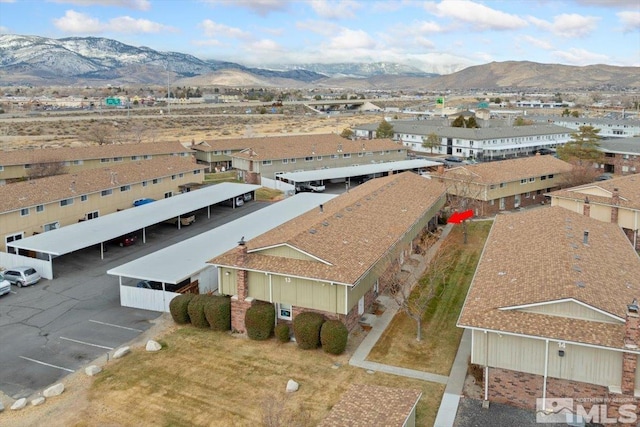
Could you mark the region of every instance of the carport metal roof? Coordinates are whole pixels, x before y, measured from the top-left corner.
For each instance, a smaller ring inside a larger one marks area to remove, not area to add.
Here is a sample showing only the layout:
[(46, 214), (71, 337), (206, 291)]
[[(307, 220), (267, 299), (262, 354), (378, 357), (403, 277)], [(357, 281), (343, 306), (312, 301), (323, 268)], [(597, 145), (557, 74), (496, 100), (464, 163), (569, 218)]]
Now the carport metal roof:
[(365, 164), (356, 166), (322, 169), (306, 171), (286, 173), (278, 175), (279, 179), (285, 179), (294, 182), (304, 182), (320, 180), (326, 180), (338, 178), (346, 178), (377, 173), (401, 171), (421, 168), (436, 167), (442, 164), (440, 163), (422, 159), (414, 159), (410, 160), (405, 160), (389, 162)]
[(109, 275), (161, 282), (172, 284), (177, 284), (210, 266), (207, 261), (233, 248), (242, 237), (249, 240), (325, 203), (337, 195), (327, 194), (301, 193), (247, 215), (243, 217), (191, 238), (114, 268), (107, 271)]
[(6, 244), (16, 248), (59, 256), (113, 239), (174, 217), (224, 201), (260, 188), (258, 185), (227, 183), (216, 184), (143, 205), (63, 227)]

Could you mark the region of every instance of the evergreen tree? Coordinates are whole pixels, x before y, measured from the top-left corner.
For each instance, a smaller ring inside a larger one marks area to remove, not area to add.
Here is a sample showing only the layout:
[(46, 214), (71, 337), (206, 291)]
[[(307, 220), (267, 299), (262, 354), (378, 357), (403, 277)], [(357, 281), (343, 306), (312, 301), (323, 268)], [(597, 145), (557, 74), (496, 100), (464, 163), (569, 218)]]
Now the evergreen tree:
[(580, 126), (578, 131), (571, 134), (571, 140), (562, 146), (558, 147), (557, 152), (559, 158), (565, 161), (581, 165), (586, 165), (597, 162), (602, 157), (602, 153), (599, 149), (599, 141), (601, 137), (599, 135), (600, 130), (591, 126)]
[(376, 138), (393, 138), (394, 133), (393, 128), (393, 126), (384, 119), (383, 119), (376, 130)]

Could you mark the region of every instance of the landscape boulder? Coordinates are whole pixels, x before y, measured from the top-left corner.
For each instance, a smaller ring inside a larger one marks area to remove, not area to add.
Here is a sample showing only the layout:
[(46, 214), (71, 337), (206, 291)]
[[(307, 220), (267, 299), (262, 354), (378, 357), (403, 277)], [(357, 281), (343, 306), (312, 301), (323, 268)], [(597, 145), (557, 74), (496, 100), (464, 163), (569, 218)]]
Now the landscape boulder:
[(43, 396), (46, 397), (52, 397), (57, 396), (63, 393), (64, 389), (64, 384), (60, 383), (58, 383), (48, 388), (43, 391)]
[(161, 350), (162, 346), (156, 341), (152, 340), (148, 340), (147, 344), (146, 345), (146, 351), (151, 352), (155, 352)]
[(130, 347), (126, 346), (125, 346), (118, 349), (114, 352), (113, 357), (115, 359), (121, 358), (126, 355), (130, 352)]
[(101, 372), (102, 370), (102, 368), (96, 365), (91, 365), (87, 367), (86, 366), (85, 371), (86, 375), (91, 376), (93, 376)]
[(295, 381), (291, 379), (287, 381), (286, 391), (287, 393), (296, 392), (299, 388), (299, 384)]
[(37, 406), (43, 404), (45, 401), (46, 400), (45, 397), (40, 396), (32, 400), (31, 403), (32, 406)]
[(26, 398), (22, 398), (17, 400), (12, 404), (11, 409), (12, 410), (19, 410), (25, 407), (27, 402), (27, 400)]

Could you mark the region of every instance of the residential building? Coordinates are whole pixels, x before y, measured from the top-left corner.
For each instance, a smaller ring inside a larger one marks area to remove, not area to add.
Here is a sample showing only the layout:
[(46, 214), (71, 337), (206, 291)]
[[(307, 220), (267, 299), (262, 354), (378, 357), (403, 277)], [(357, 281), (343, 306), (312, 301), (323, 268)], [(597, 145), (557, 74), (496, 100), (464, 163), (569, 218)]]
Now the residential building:
[[(475, 128), (460, 128), (435, 125), (423, 120), (414, 120), (410, 121), (392, 121), (394, 135), (393, 139), (397, 141), (416, 154), (429, 154), (455, 156), (463, 159), (494, 160), (525, 156), (533, 154), (542, 148), (555, 148), (566, 143), (570, 140), (570, 129), (551, 124), (524, 126), (514, 126)], [(374, 139), (378, 124), (365, 124), (353, 128), (356, 138)], [(437, 135), (442, 144), (432, 150), (422, 147), (423, 142), (432, 134)]]
[(589, 411), (592, 404), (607, 403), (609, 412), (603, 416), (617, 416), (620, 404), (632, 403), (631, 414), (638, 413), (636, 397), (640, 389), (640, 376), (637, 369), (640, 339), (640, 316), (637, 302), (640, 295), (640, 259), (616, 224), (603, 222), (559, 207), (546, 207), (508, 215), (498, 215), (491, 229), (457, 325), (471, 331), (471, 363), (484, 367), (483, 395), (485, 400), (510, 404), (540, 411), (551, 411), (557, 408), (544, 407), (547, 401), (535, 402), (537, 398), (576, 399)]
[(599, 142), (600, 146), (599, 148), (604, 154), (600, 168), (606, 173), (611, 173), (617, 175), (625, 175), (634, 174), (640, 172), (640, 137), (632, 137), (630, 138), (622, 138), (603, 140)]
[(582, 213), (597, 220), (615, 223), (620, 226), (635, 248), (640, 250), (640, 175), (636, 174), (569, 188), (553, 192), (547, 195), (551, 200), (551, 206), (559, 206), (572, 211)]
[(182, 185), (195, 182), (202, 182), (204, 177), (202, 166), (198, 165), (190, 158), (164, 156), (156, 159), (122, 163), (105, 168), (79, 171), (73, 174), (65, 174), (9, 184), (0, 187), (0, 229), (2, 233), (1, 249), (5, 251), (5, 243), (81, 221), (88, 220), (124, 209), (132, 207), (135, 200), (148, 198), (157, 199), (169, 197), (179, 192)]
[(548, 123), (572, 129), (572, 132), (578, 131), (581, 126), (591, 126), (600, 130), (599, 135), (604, 138), (627, 138), (640, 136), (640, 121), (632, 119), (619, 119), (575, 117), (562, 116), (527, 116), (528, 119), (533, 120), (539, 123)]
[(248, 183), (259, 184), (262, 177), (273, 179), (279, 174), (287, 172), (294, 172), (387, 162), (407, 159), (407, 149), (400, 145), (388, 139), (377, 139), (366, 141), (356, 141), (343, 138), (336, 134), (321, 134), (319, 135), (306, 135), (254, 138), (246, 139), (249, 144), (244, 150), (232, 155), (232, 166), (237, 169), (240, 177)]
[(194, 150), (197, 161), (207, 166), (209, 171), (220, 171), (230, 169), (232, 165), (231, 155), (236, 153), (251, 146), (256, 138), (232, 138), (228, 139), (209, 140), (194, 144), (189, 147)]
[(463, 205), (456, 203), (460, 208), (474, 209), (476, 216), (487, 216), (495, 214), (501, 211), (510, 210), (537, 204), (545, 204), (544, 194), (560, 188), (566, 184), (567, 178), (573, 167), (569, 164), (552, 156), (546, 155), (536, 155), (536, 156), (505, 160), (494, 162), (465, 165), (448, 169), (441, 168), (438, 173), (432, 175), (445, 183), (448, 194), (452, 197), (461, 201)]
[(96, 146), (55, 148), (25, 149), (6, 151), (0, 151), (0, 184), (21, 180), (48, 170), (54, 170), (58, 173), (74, 173), (84, 170), (104, 167), (110, 165), (170, 156), (190, 157), (193, 152), (178, 142), (158, 142), (156, 143), (124, 144), (112, 144)]
[(231, 296), (232, 330), (244, 332), (244, 314), (255, 300), (275, 302), (278, 322), (290, 322), (302, 311), (322, 312), (327, 318), (340, 319), (350, 331), (356, 327), (362, 314), (371, 307), (378, 295), (391, 285), (393, 274), (400, 272), (400, 267), (413, 253), (422, 253), (426, 242), (424, 238), (430, 225), (434, 226), (438, 215), (445, 202), (444, 187), (438, 182), (410, 172), (405, 172), (369, 181), (272, 230), (246, 242), (241, 240), (238, 247), (209, 261), (218, 266), (219, 293)]

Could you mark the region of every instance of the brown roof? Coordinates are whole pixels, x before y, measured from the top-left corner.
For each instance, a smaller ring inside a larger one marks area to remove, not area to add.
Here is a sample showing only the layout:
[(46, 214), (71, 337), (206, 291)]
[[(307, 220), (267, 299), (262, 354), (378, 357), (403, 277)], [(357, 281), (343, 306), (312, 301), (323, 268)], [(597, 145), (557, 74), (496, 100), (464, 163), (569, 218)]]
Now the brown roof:
[[(497, 216), (487, 241), (459, 320), (459, 325), (478, 328), (614, 347), (622, 347), (623, 323), (607, 323), (524, 312), (516, 309), (500, 310), (501, 308), (544, 303), (568, 299), (574, 300), (620, 319), (625, 319), (627, 305), (640, 296), (640, 260), (622, 231), (616, 224), (601, 222), (560, 207), (544, 207), (521, 213)], [(588, 244), (583, 244), (584, 230), (588, 230)]]
[(320, 422), (319, 427), (402, 427), (423, 393), (418, 390), (403, 389), (372, 385), (352, 384), (342, 396), (339, 402), (334, 405), (326, 418)]
[(572, 166), (568, 163), (549, 155), (538, 155), (535, 156), (469, 165), (460, 166), (445, 170), (444, 174), (445, 178), (471, 180), (471, 182), (483, 184), (497, 184), (517, 181), (532, 177), (537, 177), (545, 175), (566, 173), (571, 171)]
[[(421, 219), (431, 207), (444, 199), (444, 188), (441, 183), (409, 172), (371, 180), (324, 204), (322, 211), (318, 208), (297, 217), (274, 229), (247, 242), (248, 254), (245, 263), (245, 268), (252, 270), (277, 272), (281, 274), (313, 278), (347, 284), (353, 284), (391, 248), (417, 220)], [(321, 261), (312, 261), (262, 255), (258, 252), (263, 249), (286, 244)], [(237, 266), (234, 249), (210, 261), (216, 265)]]
[(177, 157), (165, 157), (154, 159), (128, 162), (108, 167), (82, 171), (72, 174), (65, 174), (9, 184), (0, 186), (0, 212), (6, 212), (52, 202), (121, 186), (173, 175), (181, 173), (186, 173), (201, 169), (191, 158)]
[(387, 150), (407, 150), (405, 147), (389, 139), (353, 140), (346, 139), (336, 134), (321, 134), (317, 135), (304, 135), (252, 138), (246, 138), (247, 144), (244, 150), (238, 153), (234, 153), (232, 157), (260, 160), (268, 160), (290, 158), (300, 158), (308, 156), (325, 156), (333, 154), (357, 153), (370, 151), (377, 152)]
[[(583, 201), (587, 195), (591, 203), (611, 204), (611, 196), (616, 188), (618, 189), (620, 198), (619, 205), (625, 207), (633, 209), (640, 209), (640, 175), (636, 174), (593, 183), (570, 188), (549, 193), (549, 196), (567, 199)], [(602, 190), (609, 195), (608, 197), (591, 194), (587, 194), (599, 189)]]
[(251, 141), (259, 140), (264, 138), (229, 138), (225, 139), (206, 140), (189, 147), (195, 151), (208, 152), (230, 150), (238, 151), (247, 148), (253, 144)]
[(23, 150), (0, 151), (0, 165), (4, 166), (66, 161), (81, 160), (148, 155), (172, 154), (177, 153), (191, 152), (190, 148), (185, 148), (180, 142), (156, 142), (154, 143), (126, 144), (113, 144), (96, 146), (65, 148), (47, 148)]

